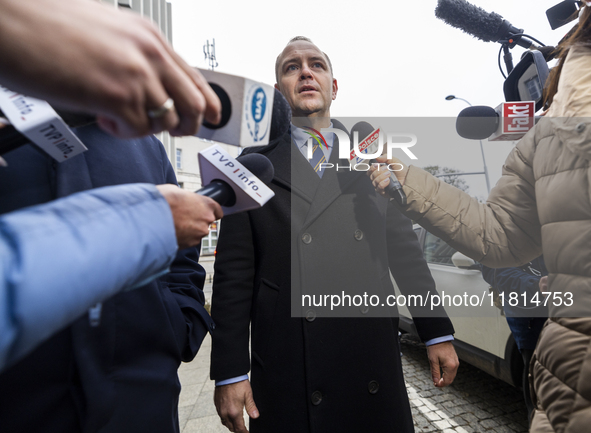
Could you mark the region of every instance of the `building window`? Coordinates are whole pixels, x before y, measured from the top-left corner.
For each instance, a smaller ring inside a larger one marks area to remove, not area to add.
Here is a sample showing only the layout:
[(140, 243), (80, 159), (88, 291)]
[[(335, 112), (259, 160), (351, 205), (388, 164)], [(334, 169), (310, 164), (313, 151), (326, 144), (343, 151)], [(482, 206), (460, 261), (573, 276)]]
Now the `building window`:
[(176, 169), (181, 169), (182, 167), (181, 160), (182, 162), (182, 149), (178, 149), (177, 147), (176, 152)]

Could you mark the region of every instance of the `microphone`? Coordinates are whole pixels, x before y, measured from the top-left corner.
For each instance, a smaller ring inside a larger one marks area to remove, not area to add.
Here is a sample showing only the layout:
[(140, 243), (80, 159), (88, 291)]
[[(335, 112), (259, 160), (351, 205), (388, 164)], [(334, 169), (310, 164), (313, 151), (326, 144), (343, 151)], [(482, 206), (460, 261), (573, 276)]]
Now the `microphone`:
[[(398, 204), (402, 206), (406, 205), (407, 201), (406, 195), (402, 189), (402, 186), (396, 177), (396, 176), (391, 173), (390, 178), (390, 184), (384, 189), (387, 195), (395, 200)], [(373, 135), (376, 131), (368, 122), (360, 121), (353, 126), (351, 130), (352, 143), (354, 139), (354, 133), (357, 132), (360, 141), (361, 141)], [(360, 142), (360, 151), (363, 145)], [(371, 163), (375, 163), (375, 160), (371, 160)]]
[(491, 107), (485, 106), (472, 106), (461, 111), (458, 116), (456, 122), (456, 129), (459, 135), (464, 138), (478, 140), (485, 139), (491, 136), (498, 128), (500, 120), (499, 119), (499, 113)]
[(272, 86), (241, 77), (209, 70), (199, 70), (222, 102), (222, 119), (219, 124), (215, 125), (205, 122), (196, 135), (198, 137), (231, 145), (245, 147), (265, 145), (286, 133), (288, 131), (291, 119), (291, 110), (288, 103), (280, 92)]
[(535, 103), (532, 101), (524, 102), (504, 102), (494, 109), (486, 106), (477, 106), (469, 107), (461, 111), (456, 121), (456, 129), (459, 135), (464, 138), (480, 140), (488, 138), (489, 141), (513, 141), (521, 139), (535, 124), (537, 119), (535, 116)]
[[(214, 83), (210, 84), (222, 102), (222, 120), (219, 125), (212, 125), (204, 122), (197, 136), (202, 138), (206, 138), (221, 142), (226, 144), (245, 147), (249, 146), (266, 144), (280, 137), (288, 131), (291, 119), (291, 109), (285, 98), (277, 89), (273, 89), (273, 95), (271, 99), (272, 107), (270, 111), (269, 128), (267, 142), (258, 142), (253, 144), (249, 141), (244, 144), (240, 134), (240, 129), (230, 120), (232, 111), (244, 112), (244, 107), (231, 99), (222, 87), (218, 86)], [(0, 156), (21, 146), (31, 143), (31, 140), (22, 134), (12, 124), (0, 128)], [(76, 113), (60, 110), (55, 111), (70, 128), (76, 128), (96, 123), (96, 116), (87, 114)], [(5, 116), (0, 109), (0, 118)], [(219, 131), (214, 133), (210, 131)]]
[[(274, 169), (269, 159), (262, 154), (253, 153), (241, 156), (236, 159), (239, 162), (256, 177), (265, 184), (269, 184), (274, 176)], [(195, 192), (198, 194), (210, 197), (224, 207), (233, 207), (236, 203), (236, 194), (233, 189), (226, 181), (215, 179), (205, 186)]]
[(217, 201), (222, 207), (225, 215), (253, 209), (260, 208), (276, 194), (266, 185), (272, 181), (274, 174), (274, 169), (268, 158), (261, 154), (251, 153), (240, 157), (234, 158), (219, 145), (214, 145), (202, 151), (198, 155), (201, 178), (205, 187), (196, 192), (208, 196)]
[(481, 8), (471, 4), (464, 0), (439, 0), (435, 12), (436, 17), (442, 20), (446, 23), (467, 33), (485, 42), (496, 42), (513, 40), (513, 42), (527, 49), (534, 47), (539, 48), (528, 40), (524, 40), (521, 36), (515, 36), (523, 33), (523, 29), (517, 28), (498, 14), (493, 12), (489, 13)]

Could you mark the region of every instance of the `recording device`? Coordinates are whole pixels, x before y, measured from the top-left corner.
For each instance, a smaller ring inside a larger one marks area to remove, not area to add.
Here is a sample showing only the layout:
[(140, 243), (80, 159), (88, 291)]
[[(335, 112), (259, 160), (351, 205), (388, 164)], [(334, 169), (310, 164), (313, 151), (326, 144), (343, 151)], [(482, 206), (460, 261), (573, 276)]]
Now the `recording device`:
[(503, 87), (506, 101), (534, 101), (536, 112), (543, 108), (543, 90), (550, 72), (546, 59), (541, 51), (529, 51), (524, 54), (521, 60), (511, 72), (505, 81)]
[(582, 2), (573, 0), (566, 0), (550, 8), (546, 12), (546, 14), (552, 30), (554, 30), (573, 21), (577, 18)]
[[(508, 74), (503, 87), (506, 102), (534, 102), (536, 112), (542, 109), (544, 104), (543, 91), (550, 72), (547, 62), (553, 59), (556, 53), (554, 47), (547, 47), (532, 37), (523, 33), (522, 29), (517, 28), (494, 12), (490, 13), (463, 0), (439, 0), (435, 12), (436, 16), (451, 25), (486, 42), (498, 42), (502, 44), (499, 54), (499, 68), (501, 51), (505, 53), (504, 58)], [(510, 122), (505, 122), (502, 112), (505, 108), (500, 106), (499, 126), (490, 120), (485, 128), (484, 121), (495, 118), (486, 114), (483, 117), (477, 109), (474, 116), (461, 116), (458, 120), (459, 128), (470, 138), (474, 137), (487, 138), (491, 128), (501, 127), (500, 131), (494, 132), (489, 140), (514, 140), (517, 134), (508, 130), (512, 126)], [(562, 2), (546, 12), (552, 28), (557, 28), (576, 18), (581, 2), (571, 0)], [(517, 45), (533, 50), (524, 53), (519, 63), (514, 68), (510, 49)], [(470, 118), (476, 123), (471, 129), (466, 125)], [(536, 41), (537, 45), (530, 41)]]
[[(230, 80), (230, 85), (225, 88), (215, 83), (210, 83), (222, 101), (222, 120), (219, 125), (211, 125), (206, 122), (201, 127), (197, 137), (206, 138), (227, 144), (245, 147), (249, 145), (263, 145), (278, 138), (288, 131), (291, 119), (291, 110), (288, 103), (278, 90), (266, 85), (257, 83), (257, 87), (264, 88), (271, 93), (272, 97), (265, 100), (265, 104), (259, 106), (264, 111), (263, 116), (268, 122), (268, 130), (265, 136), (267, 140), (260, 140), (254, 144), (253, 140), (246, 142), (240, 140), (240, 128), (236, 124), (245, 125), (248, 132), (248, 122), (239, 120), (248, 115), (252, 116), (253, 111), (257, 115), (257, 100), (253, 100), (254, 106), (250, 105), (250, 113), (243, 104), (244, 99), (239, 100), (235, 93), (236, 89), (235, 81)], [(8, 118), (11, 124), (0, 128), (0, 156), (20, 147), (33, 141), (16, 128)], [(62, 119), (64, 124), (72, 128), (80, 127), (96, 123), (96, 116), (92, 115), (56, 110), (56, 117)], [(257, 137), (261, 138), (263, 120), (261, 117)], [(233, 77), (244, 82), (251, 81), (240, 77)], [(0, 117), (5, 117), (4, 113), (0, 105)], [(214, 77), (227, 74), (214, 73)], [(36, 100), (41, 103), (49, 105), (45, 101)], [(25, 97), (31, 100), (35, 98)], [(71, 158), (73, 155), (65, 155)], [(211, 71), (201, 71), (206, 73)], [(242, 90), (246, 90), (243, 85)]]
[[(20, 132), (12, 125), (10, 124), (0, 128), (0, 155), (2, 155), (31, 142), (29, 139)], [(91, 115), (83, 114), (79, 114), (56, 110), (56, 112), (67, 125), (71, 128), (82, 127), (96, 122), (96, 117)], [(4, 113), (0, 109), (0, 117), (4, 117)]]
[(217, 72), (209, 70), (200, 70), (222, 103), (222, 121), (216, 125), (205, 122), (196, 136), (202, 138), (237, 146), (245, 147), (265, 145), (287, 132), (291, 118), (291, 111), (287, 102), (278, 90), (271, 86), (242, 77)]
[[(274, 176), (274, 169), (269, 159), (263, 155), (254, 153), (238, 157), (236, 161), (240, 162), (243, 166), (265, 184), (269, 184)], [(222, 206), (227, 207), (233, 207), (236, 203), (236, 194), (231, 186), (226, 181), (215, 179), (207, 185), (195, 192), (198, 194), (203, 195), (211, 198), (217, 202)]]
[(534, 102), (531, 101), (527, 102), (504, 102), (494, 109), (486, 106), (475, 106), (469, 107), (461, 111), (456, 121), (456, 129), (459, 135), (468, 139), (475, 139), (479, 140), (488, 138), (489, 141), (513, 141), (521, 139), (536, 123)]
[[(45, 101), (20, 94), (0, 85), (0, 106), (1, 114), (6, 121), (1, 122), (4, 126), (0, 129), (0, 155), (28, 142), (32, 142), (58, 162), (62, 162), (87, 150), (85, 146), (71, 130), (61, 116)], [(2, 138), (6, 138), (5, 142)]]
[[(379, 135), (379, 129), (374, 129), (368, 122), (360, 121), (355, 124), (351, 129), (351, 142), (355, 143), (356, 133), (358, 137), (358, 147), (362, 153), (373, 153), (378, 149), (374, 149), (378, 143), (377, 134)], [(391, 198), (395, 200), (399, 205), (404, 206), (407, 202), (407, 198), (402, 188), (402, 186), (394, 174), (391, 173), (390, 178), (390, 184), (385, 189), (386, 194)], [(372, 164), (377, 162), (373, 160), (364, 160), (363, 162)], [(370, 144), (369, 140), (373, 141)]]
[(442, 20), (453, 27), (457, 28), (485, 42), (508, 42), (512, 46), (519, 45), (527, 49), (537, 46), (532, 42), (522, 37), (524, 31), (514, 26), (500, 15), (493, 12), (489, 13), (481, 8), (471, 4), (464, 0), (439, 0), (435, 13), (436, 17)]
[(274, 171), (272, 164), (264, 155), (253, 153), (236, 158), (232, 157), (218, 145), (213, 145), (199, 153), (198, 157), (202, 181), (206, 186), (196, 192), (201, 195), (205, 195), (215, 200), (221, 205), (225, 215), (261, 207), (274, 196), (274, 192), (266, 185), (273, 179)]

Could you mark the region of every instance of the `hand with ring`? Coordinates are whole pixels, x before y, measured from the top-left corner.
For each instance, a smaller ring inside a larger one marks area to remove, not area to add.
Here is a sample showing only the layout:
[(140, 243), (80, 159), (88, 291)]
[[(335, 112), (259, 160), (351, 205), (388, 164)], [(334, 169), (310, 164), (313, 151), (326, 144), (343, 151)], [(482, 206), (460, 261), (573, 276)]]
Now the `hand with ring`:
[(0, 82), (12, 90), (45, 100), (58, 108), (95, 114), (99, 125), (112, 135), (123, 138), (136, 137), (167, 130), (173, 135), (194, 135), (204, 119), (214, 124), (219, 122), (221, 115), (221, 105), (218, 97), (198, 71), (187, 64), (172, 48), (155, 25), (140, 15), (88, 0), (38, 0), (34, 1), (0, 0), (0, 40), (11, 42), (0, 47)]

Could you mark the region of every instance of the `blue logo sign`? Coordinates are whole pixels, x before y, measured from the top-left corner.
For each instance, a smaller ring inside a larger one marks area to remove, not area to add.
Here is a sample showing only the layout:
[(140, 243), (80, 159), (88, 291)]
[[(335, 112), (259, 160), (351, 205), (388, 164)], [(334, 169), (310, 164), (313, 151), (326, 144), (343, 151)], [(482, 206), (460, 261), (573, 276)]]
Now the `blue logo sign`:
[(264, 117), (266, 109), (267, 102), (267, 98), (264, 90), (259, 86), (255, 91), (252, 98), (251, 107), (251, 111), (253, 120), (257, 123), (261, 122)]

